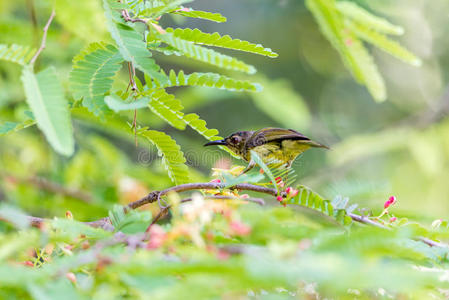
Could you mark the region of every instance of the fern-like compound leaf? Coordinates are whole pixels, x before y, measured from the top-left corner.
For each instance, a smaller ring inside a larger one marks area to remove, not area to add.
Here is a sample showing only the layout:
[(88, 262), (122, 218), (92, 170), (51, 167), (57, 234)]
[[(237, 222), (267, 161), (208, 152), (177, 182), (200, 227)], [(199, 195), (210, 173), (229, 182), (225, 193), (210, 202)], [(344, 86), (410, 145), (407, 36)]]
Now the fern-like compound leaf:
[(183, 153), (180, 148), (180, 147), (171, 137), (164, 133), (159, 131), (142, 129), (138, 131), (138, 135), (147, 138), (158, 150), (158, 154), (161, 158), (171, 180), (177, 185), (189, 182), (189, 174), (187, 165), (185, 164), (186, 160)]
[(26, 64), (30, 61), (33, 56), (35, 52), (35, 50), (28, 47), (14, 44), (10, 45), (0, 44), (0, 60), (2, 60), (15, 63), (22, 65)]
[(171, 13), (181, 15), (186, 17), (190, 17), (194, 18), (203, 19), (216, 22), (219, 23), (226, 22), (227, 18), (222, 15), (218, 13), (214, 13), (203, 11), (194, 10), (191, 8), (185, 8), (180, 10), (174, 11)]
[(331, 201), (325, 199), (310, 189), (302, 185), (297, 187), (298, 193), (295, 197), (291, 198), (287, 203), (289, 204), (293, 204), (307, 207), (314, 210), (324, 214), (332, 218), (341, 224), (347, 226), (352, 223), (352, 218), (349, 216), (345, 207), (333, 207)]
[(174, 29), (172, 28), (166, 28), (167, 32), (173, 33), (174, 36), (182, 39), (188, 41), (190, 41), (196, 44), (219, 47), (248, 52), (262, 55), (270, 57), (276, 57), (279, 55), (270, 49), (262, 46), (263, 45), (251, 43), (247, 41), (243, 41), (239, 39), (234, 39), (227, 35), (222, 36), (216, 32), (212, 34), (203, 32), (198, 29), (194, 29), (186, 28), (185, 29), (179, 28)]
[(13, 132), (17, 132), (28, 127), (32, 126), (37, 123), (34, 120), (30, 119), (20, 123), (16, 122), (10, 122), (8, 121), (1, 124), (0, 125), (0, 136), (6, 135)]
[(225, 69), (240, 71), (252, 74), (256, 72), (254, 67), (243, 62), (235, 58), (217, 52), (211, 49), (196, 45), (194, 43), (175, 36), (173, 33), (167, 32), (167, 33), (158, 35), (158, 38), (167, 44), (175, 48), (185, 56), (196, 60), (216, 66)]
[(168, 94), (164, 89), (160, 89), (151, 94), (151, 99), (148, 105), (153, 112), (172, 126), (178, 129), (185, 130), (186, 124), (183, 119), (184, 115), (182, 111), (184, 107), (183, 107), (178, 99), (176, 99), (174, 95)]
[(84, 50), (73, 59), (73, 66), (70, 75), (70, 88), (75, 99), (83, 99), (83, 105), (96, 115), (103, 113), (106, 109), (106, 105), (104, 101), (105, 94), (110, 91), (113, 83), (113, 78), (120, 69), (123, 60), (117, 48), (110, 44), (96, 43), (92, 43)]
[(132, 63), (134, 67), (135, 67), (149, 76), (160, 81), (164, 81), (164, 76), (159, 71), (160, 67), (155, 62), (151, 57), (150, 59), (151, 53), (147, 49), (146, 44), (143, 40), (141, 35), (131, 27), (125, 24), (121, 23), (119, 13), (114, 9), (121, 9), (123, 5), (113, 0), (103, 0), (107, 25), (107, 26), (112, 38), (114, 39), (123, 58), (127, 61)]
[(198, 86), (215, 88), (233, 91), (243, 91), (258, 92), (262, 90), (262, 86), (259, 84), (244, 80), (239, 80), (215, 73), (200, 73), (196, 72), (189, 74), (185, 74), (182, 70), (177, 73), (170, 69), (168, 80), (163, 82), (151, 81), (150, 78), (146, 78), (146, 83), (149, 88), (183, 86)]
[(361, 39), (373, 45), (395, 57), (401, 60), (414, 66), (421, 66), (421, 60), (416, 56), (412, 53), (403, 47), (397, 42), (390, 39), (386, 36), (363, 25), (352, 22), (348, 21), (350, 22), (346, 22), (354, 33)]
[(317, 21), (322, 32), (332, 45), (339, 53), (345, 65), (351, 72), (355, 79), (360, 83), (365, 85), (375, 100), (383, 102), (386, 98), (386, 89), (384, 81), (372, 57), (363, 44), (353, 32), (349, 30), (345, 30), (343, 18), (336, 8), (335, 0), (307, 0), (306, 5), (312, 13)]
[(385, 19), (374, 15), (369, 12), (358, 5), (355, 2), (343, 1), (336, 2), (336, 6), (340, 13), (341, 13), (348, 18), (369, 28), (384, 34), (401, 35), (404, 33), (404, 29), (402, 27), (395, 25), (391, 23)]
[(51, 146), (59, 153), (68, 156), (72, 155), (74, 151), (74, 143), (72, 126), (68, 107), (68, 103), (64, 96), (64, 92), (61, 84), (56, 74), (55, 69), (51, 67), (44, 70), (35, 75), (31, 66), (27, 65), (23, 69), (21, 77), (25, 92), (27, 102), (31, 109), (38, 125), (39, 129), (43, 132)]

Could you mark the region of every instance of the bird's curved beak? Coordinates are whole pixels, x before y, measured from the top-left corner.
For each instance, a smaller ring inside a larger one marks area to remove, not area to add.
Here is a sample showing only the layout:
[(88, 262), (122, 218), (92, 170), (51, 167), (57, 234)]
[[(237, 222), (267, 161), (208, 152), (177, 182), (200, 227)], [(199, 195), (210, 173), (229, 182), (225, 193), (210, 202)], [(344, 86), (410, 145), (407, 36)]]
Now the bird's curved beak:
[(205, 144), (204, 145), (204, 146), (219, 145), (227, 145), (225, 140), (224, 139), (222, 140), (211, 141)]

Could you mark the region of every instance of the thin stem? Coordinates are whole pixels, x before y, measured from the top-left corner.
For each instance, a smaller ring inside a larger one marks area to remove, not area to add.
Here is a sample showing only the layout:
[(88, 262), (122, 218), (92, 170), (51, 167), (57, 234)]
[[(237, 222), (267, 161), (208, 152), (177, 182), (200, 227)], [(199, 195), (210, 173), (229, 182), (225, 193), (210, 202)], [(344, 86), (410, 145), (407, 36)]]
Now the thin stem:
[(53, 9), (49, 18), (44, 28), (43, 29), (43, 34), (40, 48), (37, 51), (30, 61), (30, 64), (34, 64), (36, 60), (40, 54), (45, 48), (46, 47), (46, 43), (47, 33), (49, 29), (49, 27), (52, 21), (55, 16), (55, 10)]
[[(130, 203), (127, 207), (130, 209), (136, 209), (146, 204), (156, 202), (159, 198), (172, 192), (176, 192), (178, 193), (193, 190), (202, 190), (221, 189), (225, 186), (220, 183), (213, 183), (209, 182), (207, 183), (190, 183), (171, 187), (161, 191), (153, 191), (146, 196), (134, 202)], [(275, 189), (244, 183), (242, 184), (238, 184), (230, 188), (232, 189), (252, 191), (267, 194), (273, 196), (278, 195)], [(353, 221), (389, 230), (388, 227), (372, 220), (367, 217), (351, 213), (347, 214)], [(113, 229), (108, 217), (92, 222), (87, 222), (84, 224), (94, 227), (100, 227), (106, 229)], [(441, 247), (448, 248), (449, 245), (437, 242), (424, 237), (417, 237), (416, 239), (432, 247)], [(47, 219), (40, 218), (29, 216), (28, 219), (33, 227), (40, 227), (43, 222), (48, 221)], [(165, 212), (167, 212), (170, 206), (162, 208), (150, 226), (162, 217)], [(252, 202), (263, 203), (263, 200), (258, 198), (251, 198)], [(188, 198), (181, 201), (182, 202), (186, 202), (192, 200)], [(247, 199), (241, 199), (246, 200), (251, 201)], [(230, 199), (229, 197), (225, 199)]]

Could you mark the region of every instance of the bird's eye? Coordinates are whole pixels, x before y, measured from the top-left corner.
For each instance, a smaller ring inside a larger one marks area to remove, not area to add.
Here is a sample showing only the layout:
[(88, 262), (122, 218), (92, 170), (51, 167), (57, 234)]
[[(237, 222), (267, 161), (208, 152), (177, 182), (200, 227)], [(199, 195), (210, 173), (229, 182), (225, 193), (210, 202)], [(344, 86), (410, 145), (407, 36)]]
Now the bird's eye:
[(239, 138), (235, 136), (231, 138), (231, 143), (233, 144), (237, 144), (239, 142)]

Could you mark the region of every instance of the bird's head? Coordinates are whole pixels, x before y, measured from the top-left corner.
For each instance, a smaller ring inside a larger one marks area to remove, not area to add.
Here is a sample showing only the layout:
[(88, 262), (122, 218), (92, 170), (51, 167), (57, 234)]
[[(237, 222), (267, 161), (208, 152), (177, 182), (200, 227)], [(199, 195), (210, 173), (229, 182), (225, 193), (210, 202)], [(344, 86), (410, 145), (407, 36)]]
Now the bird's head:
[(240, 156), (244, 155), (245, 153), (245, 147), (247, 140), (251, 137), (254, 132), (252, 131), (240, 131), (235, 133), (234, 133), (225, 138), (221, 140), (212, 141), (205, 144), (204, 146), (218, 145), (222, 145), (227, 147), (236, 154)]

